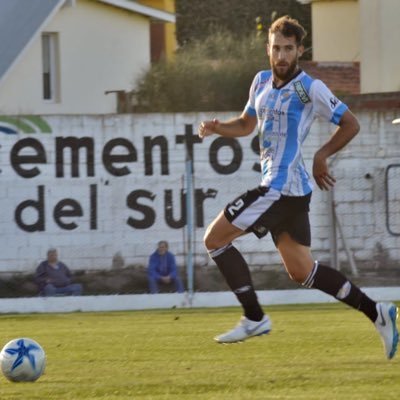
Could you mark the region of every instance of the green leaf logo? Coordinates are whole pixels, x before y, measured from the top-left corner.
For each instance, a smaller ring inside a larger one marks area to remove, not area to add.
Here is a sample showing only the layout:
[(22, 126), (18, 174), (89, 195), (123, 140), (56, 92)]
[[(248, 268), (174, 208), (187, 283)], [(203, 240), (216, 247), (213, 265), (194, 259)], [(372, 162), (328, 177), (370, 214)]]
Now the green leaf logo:
[(28, 134), (41, 133), (52, 133), (52, 129), (48, 124), (42, 117), (38, 116), (30, 115), (25, 116), (0, 116), (0, 132), (7, 134), (11, 134), (24, 133)]

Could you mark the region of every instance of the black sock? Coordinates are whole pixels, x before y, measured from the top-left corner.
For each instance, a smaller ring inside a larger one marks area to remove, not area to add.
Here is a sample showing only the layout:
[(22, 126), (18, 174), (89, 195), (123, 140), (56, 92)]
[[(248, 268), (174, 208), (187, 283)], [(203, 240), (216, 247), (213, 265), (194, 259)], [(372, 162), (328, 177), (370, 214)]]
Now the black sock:
[(336, 270), (316, 262), (313, 269), (308, 277), (303, 284), (305, 286), (318, 289), (332, 296), (350, 306), (362, 312), (373, 322), (375, 322), (377, 318), (376, 303), (371, 299), (356, 286), (346, 278), (343, 274)]
[(249, 269), (247, 264), (240, 252), (230, 244), (223, 248), (210, 251), (210, 255), (214, 260), (230, 288), (236, 295), (244, 310), (244, 315), (249, 319), (255, 321), (260, 321), (263, 317), (264, 314), (257, 298), (252, 282)]

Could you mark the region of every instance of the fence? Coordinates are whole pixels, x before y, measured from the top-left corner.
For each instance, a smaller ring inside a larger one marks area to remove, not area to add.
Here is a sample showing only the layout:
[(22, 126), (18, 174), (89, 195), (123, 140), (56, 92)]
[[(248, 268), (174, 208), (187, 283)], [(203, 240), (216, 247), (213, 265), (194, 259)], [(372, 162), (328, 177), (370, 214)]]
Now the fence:
[[(212, 136), (201, 142), (195, 133), (199, 121), (212, 117), (229, 118), (237, 113), (204, 114), (206, 113), (95, 116), (72, 116), (12, 117), (1, 119), (0, 180), (2, 187), (0, 195), (3, 206), (0, 222), (0, 271), (3, 277), (18, 273), (31, 274), (50, 246), (58, 248), (63, 261), (80, 276), (89, 294), (104, 290), (112, 293), (143, 292), (147, 290), (146, 263), (158, 240), (167, 239), (176, 257), (186, 283), (201, 291), (224, 289), (214, 265), (205, 252), (202, 241), (205, 228), (224, 206), (241, 192), (258, 185), (259, 173), (255, 136), (232, 140)], [(318, 190), (313, 194), (311, 216), (314, 257), (359, 275), (356, 279), (365, 284), (398, 284), (400, 249), (400, 171), (398, 162), (400, 154), (400, 128), (390, 123), (396, 116), (395, 111), (366, 111), (357, 113), (363, 128), (357, 138), (334, 161), (331, 168), (338, 181), (332, 198)], [(293, 287), (282, 270), (280, 259), (270, 239), (259, 240), (249, 235), (238, 240), (237, 245), (252, 267), (257, 289)], [(316, 121), (304, 148), (304, 157), (310, 171), (314, 150), (327, 139), (333, 127), (328, 124)], [(188, 184), (193, 186), (192, 203), (188, 202)], [(188, 181), (188, 159), (192, 160), (192, 176)], [(192, 263), (195, 271), (187, 277), (187, 266)], [(26, 125), (30, 126), (30, 134), (26, 134)]]

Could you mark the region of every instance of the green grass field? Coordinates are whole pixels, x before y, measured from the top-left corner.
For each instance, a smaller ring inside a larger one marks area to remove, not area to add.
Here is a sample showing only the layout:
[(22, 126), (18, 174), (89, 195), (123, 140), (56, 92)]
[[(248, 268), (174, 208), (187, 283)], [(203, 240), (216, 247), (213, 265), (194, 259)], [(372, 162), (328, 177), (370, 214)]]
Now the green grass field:
[(400, 357), (390, 361), (386, 360), (380, 340), (372, 324), (361, 314), (339, 304), (329, 305), (285, 306), (268, 307), (268, 312), (273, 321), (273, 330), (270, 335), (256, 338), (240, 344), (222, 345), (213, 342), (213, 336), (230, 328), (237, 322), (240, 315), (239, 308), (218, 309), (149, 311), (36, 315), (0, 315), (0, 328), (1, 346), (15, 337), (26, 336), (37, 340), (45, 349), (47, 356), (46, 373), (36, 383), (11, 383), (2, 376), (0, 380), (0, 400), (157, 399), (219, 400), (268, 399), (363, 399), (400, 399)]

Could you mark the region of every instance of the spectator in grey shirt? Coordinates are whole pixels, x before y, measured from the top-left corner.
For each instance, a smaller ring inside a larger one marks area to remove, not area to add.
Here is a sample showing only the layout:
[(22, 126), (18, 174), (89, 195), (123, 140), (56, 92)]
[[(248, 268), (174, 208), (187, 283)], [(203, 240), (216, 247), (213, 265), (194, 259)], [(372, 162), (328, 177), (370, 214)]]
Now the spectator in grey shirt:
[(36, 271), (35, 280), (39, 288), (39, 294), (44, 296), (67, 295), (81, 295), (82, 291), (82, 284), (75, 284), (71, 283), (71, 273), (66, 265), (58, 260), (58, 254), (56, 248), (50, 248), (47, 253), (47, 259), (39, 264)]

